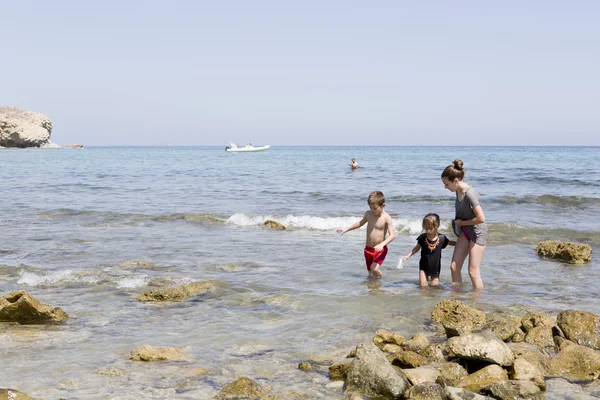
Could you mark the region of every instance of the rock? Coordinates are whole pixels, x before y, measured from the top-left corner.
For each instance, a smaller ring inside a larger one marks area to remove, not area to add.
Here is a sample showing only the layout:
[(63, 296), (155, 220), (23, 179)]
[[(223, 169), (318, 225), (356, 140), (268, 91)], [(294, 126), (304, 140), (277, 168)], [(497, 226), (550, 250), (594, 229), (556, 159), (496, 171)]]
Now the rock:
[(540, 388), (535, 385), (534, 383), (526, 381), (504, 381), (495, 383), (486, 388), (485, 392), (489, 394), (496, 399), (503, 400), (542, 400), (545, 398), (541, 392)]
[(390, 354), (396, 353), (404, 351), (404, 348), (398, 345), (390, 343), (384, 343), (381, 347), (377, 346), (379, 348), (384, 352)]
[[(552, 399), (569, 400), (598, 400), (598, 396), (593, 396), (586, 394), (582, 385), (574, 384), (565, 379), (559, 378), (546, 379), (548, 393), (552, 393)], [(548, 400), (552, 400), (549, 397)]]
[(60, 307), (54, 307), (39, 301), (25, 291), (12, 292), (0, 298), (0, 321), (7, 322), (17, 322), (21, 324), (32, 324), (59, 323), (65, 321), (70, 317)]
[(427, 364), (428, 362), (427, 358), (419, 354), (412, 351), (402, 351), (402, 352), (391, 354), (387, 358), (392, 365), (395, 365), (401, 368), (415, 368), (423, 366)]
[(72, 144), (70, 145), (64, 145), (61, 147), (66, 148), (82, 148), (85, 146), (82, 144)]
[(522, 317), (521, 323), (523, 330), (527, 333), (532, 329), (538, 327), (546, 326), (551, 327), (555, 324), (554, 320), (550, 317), (542, 314), (529, 314), (523, 318)]
[(511, 341), (515, 343), (520, 343), (525, 341), (525, 333), (520, 330), (519, 330), (512, 336)]
[(10, 107), (0, 106), (0, 146), (5, 147), (15, 147), (19, 148), (34, 147), (44, 147), (52, 144), (50, 140), (52, 124), (48, 116), (38, 113)]
[(395, 399), (401, 396), (410, 385), (405, 377), (398, 374), (387, 360), (384, 354), (374, 345), (369, 343), (367, 344), (360, 344), (357, 348), (356, 355), (349, 368), (346, 380), (346, 387), (348, 392), (359, 392), (371, 397), (380, 397), (386, 399)]
[(516, 358), (514, 362), (509, 371), (509, 378), (512, 380), (528, 381), (533, 383), (542, 390), (546, 390), (546, 386), (543, 371), (536, 366), (530, 363), (523, 358)]
[(548, 375), (553, 376), (562, 377), (571, 380), (580, 381), (596, 379), (600, 376), (600, 352), (587, 347), (575, 344), (564, 346), (556, 356), (549, 361), (548, 366)]
[(380, 339), (382, 343), (387, 344), (387, 343), (394, 344), (400, 346), (407, 342), (407, 339), (403, 336), (399, 334), (393, 332), (380, 329), (376, 331), (376, 335), (374, 339), (374, 343), (376, 338)]
[(314, 369), (312, 369), (312, 365), (307, 361), (304, 361), (299, 363), (298, 368), (299, 369), (305, 372), (310, 372)]
[(544, 347), (549, 348), (554, 347), (554, 343), (552, 330), (552, 326), (536, 326), (528, 331), (525, 336), (525, 342), (542, 348)]
[(512, 365), (514, 358), (512, 350), (501, 340), (494, 334), (487, 332), (477, 334), (470, 334), (462, 336), (454, 337), (448, 340), (448, 352), (464, 359), (471, 360), (478, 360), (498, 364), (502, 366), (508, 366)]
[(345, 362), (343, 363), (338, 363), (334, 364), (329, 367), (329, 376), (330, 380), (345, 380), (351, 363), (349, 362)]
[(97, 374), (108, 376), (120, 376), (124, 375), (124, 371), (117, 368), (111, 367), (109, 368), (101, 369), (96, 371)]
[(248, 378), (243, 377), (237, 379), (233, 382), (225, 386), (221, 391), (214, 399), (217, 400), (229, 400), (238, 399), (259, 400), (265, 396), (265, 393), (255, 382)]
[(484, 331), (488, 331), (492, 332), (496, 334), (504, 341), (510, 340), (517, 332), (517, 328), (514, 323), (508, 320), (505, 319), (501, 320), (496, 320), (490, 321), (483, 325), (474, 332), (477, 333)]
[(555, 259), (571, 264), (578, 264), (590, 262), (592, 258), (592, 250), (591, 245), (571, 242), (549, 241), (544, 241), (539, 243), (535, 249), (535, 252), (541, 257)]
[(508, 343), (509, 348), (513, 351), (515, 358), (521, 358), (525, 360), (529, 363), (533, 365), (543, 373), (544, 377), (547, 373), (547, 366), (550, 360), (550, 357), (547, 353), (536, 346), (524, 343)]
[(447, 400), (494, 400), (493, 398), (477, 394), (462, 388), (452, 387), (445, 387), (445, 393)]
[(143, 345), (132, 350), (125, 358), (136, 361), (143, 361), (147, 362), (154, 361), (190, 361), (190, 357), (181, 348), (169, 347), (153, 347), (149, 345)]
[(216, 285), (214, 281), (197, 281), (178, 286), (148, 290), (137, 296), (137, 300), (141, 302), (181, 301), (186, 299), (186, 298), (198, 296), (199, 295), (215, 289)]
[(416, 385), (427, 382), (435, 384), (440, 374), (440, 371), (430, 366), (425, 366), (423, 367), (404, 369), (402, 371), (412, 385)]
[(449, 338), (457, 336), (465, 335), (473, 332), (474, 326), (472, 320), (464, 320), (460, 321), (447, 321), (443, 322), (443, 326), (446, 334), (446, 337)]
[(405, 394), (404, 399), (407, 400), (445, 400), (445, 391), (443, 387), (435, 383), (428, 382), (416, 385), (410, 388)]
[(464, 378), (456, 385), (458, 386), (474, 392), (479, 392), (484, 388), (494, 383), (508, 380), (508, 374), (503, 368), (495, 364), (492, 364), (475, 372)]
[(411, 339), (402, 344), (402, 346), (405, 350), (414, 352), (419, 353), (429, 346), (429, 341), (424, 334), (415, 334)]
[(420, 354), (426, 357), (430, 363), (443, 363), (447, 361), (445, 352), (446, 348), (446, 342), (442, 343), (431, 344), (424, 349)]
[(25, 394), (13, 389), (0, 389), (0, 400), (37, 400), (35, 399), (30, 397), (26, 395)]
[(285, 226), (278, 222), (273, 220), (267, 220), (264, 222), (264, 226), (271, 229), (278, 230), (285, 230), (287, 229), (286, 226)]
[(379, 348), (383, 351), (387, 353), (394, 353), (398, 352), (403, 351), (402, 345), (406, 343), (407, 339), (401, 335), (393, 332), (382, 330), (381, 329), (376, 332), (376, 335), (373, 339), (373, 343)]
[(439, 376), (436, 380), (437, 383), (445, 387), (448, 386), (455, 386), (461, 380), (469, 375), (467, 371), (464, 367), (457, 363), (453, 362), (448, 362), (440, 365), (434, 366), (439, 372)]
[(444, 326), (444, 323), (448, 324), (450, 322), (458, 322), (467, 320), (472, 322), (475, 327), (484, 324), (488, 321), (484, 312), (470, 306), (469, 306), (458, 300), (444, 300), (435, 306), (432, 312), (432, 317), (433, 321)]
[(595, 349), (600, 351), (600, 318), (598, 315), (588, 312), (571, 310), (567, 310), (558, 314), (557, 319), (557, 323), (567, 339), (577, 344)]

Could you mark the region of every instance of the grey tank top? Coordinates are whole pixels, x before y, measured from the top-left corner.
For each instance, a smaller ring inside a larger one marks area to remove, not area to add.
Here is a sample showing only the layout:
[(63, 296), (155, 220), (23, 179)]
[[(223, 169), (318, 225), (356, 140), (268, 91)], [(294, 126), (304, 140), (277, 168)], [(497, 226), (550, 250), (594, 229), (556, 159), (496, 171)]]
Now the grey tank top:
[[(480, 205), (480, 197), (477, 191), (473, 188), (469, 187), (461, 201), (456, 193), (455, 212), (456, 210), (455, 219), (468, 220), (475, 218), (475, 214), (472, 209)], [(472, 241), (479, 245), (484, 246), (487, 244), (488, 238), (488, 228), (486, 223), (482, 223), (482, 224), (460, 227), (466, 231)]]

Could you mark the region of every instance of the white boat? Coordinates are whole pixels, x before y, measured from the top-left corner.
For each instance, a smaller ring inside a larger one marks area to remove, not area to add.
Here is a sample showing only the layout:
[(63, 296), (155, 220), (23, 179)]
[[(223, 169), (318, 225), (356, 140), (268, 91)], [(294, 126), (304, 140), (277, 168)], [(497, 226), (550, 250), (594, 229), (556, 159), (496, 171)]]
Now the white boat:
[(256, 147), (249, 143), (245, 146), (241, 146), (232, 142), (229, 142), (229, 146), (228, 146), (224, 149), (228, 152), (250, 152), (263, 151), (267, 150), (272, 146), (268, 145), (267, 145)]

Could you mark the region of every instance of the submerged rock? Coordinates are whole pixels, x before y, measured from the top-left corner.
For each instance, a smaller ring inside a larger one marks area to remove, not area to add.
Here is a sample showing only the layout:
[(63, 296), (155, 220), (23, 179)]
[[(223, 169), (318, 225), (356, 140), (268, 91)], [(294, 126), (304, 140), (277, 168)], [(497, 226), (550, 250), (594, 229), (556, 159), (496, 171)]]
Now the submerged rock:
[(264, 222), (264, 226), (271, 229), (278, 230), (284, 230), (288, 229), (282, 224), (276, 221), (272, 220), (268, 220)]
[(12, 389), (0, 389), (0, 400), (37, 400), (36, 398), (32, 398), (16, 390)]
[(485, 324), (487, 322), (487, 318), (484, 312), (468, 305), (458, 300), (444, 300), (435, 306), (432, 312), (432, 319), (437, 323), (443, 325), (452, 325), (452, 323), (457, 323), (463, 321), (470, 321), (474, 327)]
[(216, 285), (214, 281), (197, 281), (178, 286), (148, 290), (137, 296), (137, 300), (141, 302), (180, 301), (187, 299), (185, 298), (194, 297), (214, 289)]
[(69, 318), (68, 314), (58, 307), (53, 307), (45, 303), (39, 301), (25, 291), (19, 291), (17, 292), (12, 292), (0, 298), (0, 321), (7, 322), (17, 322), (21, 324), (33, 324), (56, 323), (65, 321)]
[(214, 399), (217, 400), (229, 400), (237, 399), (260, 400), (267, 394), (260, 388), (260, 386), (250, 379), (245, 377), (237, 379), (233, 382), (225, 386), (221, 391)]
[(592, 250), (591, 245), (571, 242), (549, 241), (544, 241), (539, 243), (535, 249), (535, 252), (541, 257), (555, 259), (571, 264), (577, 264), (590, 262), (592, 258)]
[(147, 362), (156, 361), (190, 361), (190, 357), (185, 353), (183, 349), (174, 347), (155, 347), (148, 345), (143, 345), (132, 350), (125, 358), (136, 361), (143, 361)]
[(28, 147), (52, 147), (50, 140), (52, 124), (48, 116), (38, 113), (5, 106), (0, 106), (0, 146), (5, 147), (27, 148)]

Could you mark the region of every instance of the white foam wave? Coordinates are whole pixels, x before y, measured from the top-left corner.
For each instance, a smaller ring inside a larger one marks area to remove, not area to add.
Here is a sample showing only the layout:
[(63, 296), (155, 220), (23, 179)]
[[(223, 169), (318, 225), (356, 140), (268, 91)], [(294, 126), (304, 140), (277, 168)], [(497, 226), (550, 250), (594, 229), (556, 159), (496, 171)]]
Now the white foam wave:
[(37, 274), (32, 272), (20, 271), (20, 277), (16, 283), (34, 287), (40, 285), (53, 284), (61, 282), (68, 283), (74, 282), (89, 283), (96, 283), (99, 278), (92, 276), (82, 276), (74, 273), (70, 270), (66, 270), (62, 271), (58, 271), (47, 274)]
[(136, 288), (145, 286), (149, 283), (150, 277), (146, 275), (127, 277), (119, 279), (117, 283), (117, 287), (121, 289), (126, 288)]
[[(278, 217), (270, 215), (260, 216), (248, 216), (244, 214), (235, 214), (227, 219), (226, 223), (229, 224), (243, 226), (254, 226), (263, 225), (266, 220), (273, 220), (293, 229), (308, 229), (326, 231), (348, 226), (360, 219), (360, 217), (320, 217), (307, 215), (301, 216), (290, 215), (282, 217)], [(397, 232), (403, 232), (412, 235), (419, 234), (422, 230), (422, 219), (397, 218), (393, 220), (395, 228)], [(449, 225), (449, 221), (442, 221), (440, 229), (445, 231)]]

